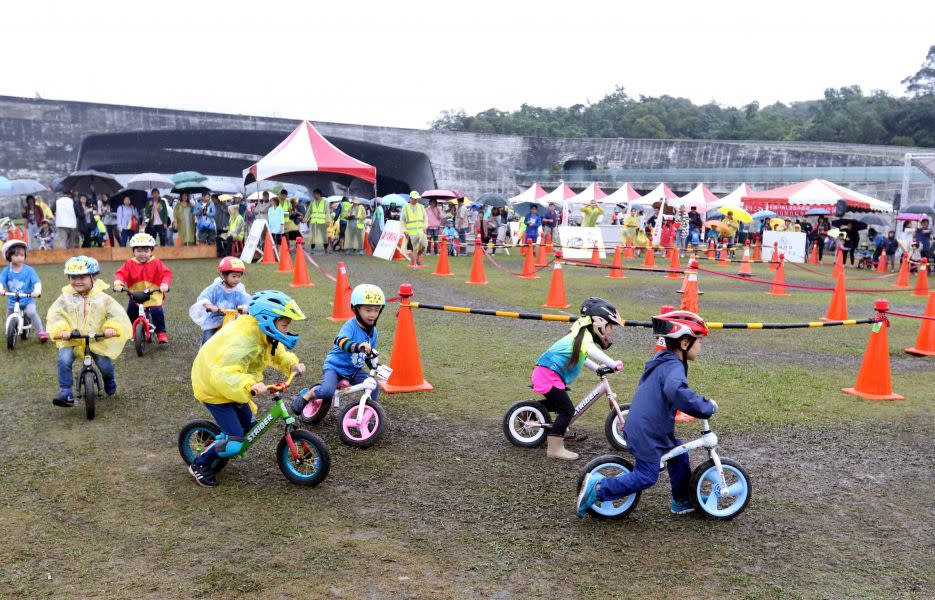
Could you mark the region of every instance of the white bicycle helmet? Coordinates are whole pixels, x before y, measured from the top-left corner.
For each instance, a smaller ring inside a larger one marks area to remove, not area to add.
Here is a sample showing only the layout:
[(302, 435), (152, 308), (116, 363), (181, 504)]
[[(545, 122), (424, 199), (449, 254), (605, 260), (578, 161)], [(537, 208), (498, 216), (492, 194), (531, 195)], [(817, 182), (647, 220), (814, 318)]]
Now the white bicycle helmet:
[(146, 233), (137, 233), (131, 237), (128, 243), (129, 248), (144, 247), (156, 248), (156, 241), (154, 237)]
[(23, 240), (17, 239), (10, 239), (3, 244), (2, 248), (2, 252), (4, 257), (7, 262), (10, 262), (11, 258), (10, 257), (13, 249), (17, 247), (22, 247), (26, 253), (27, 249), (27, 244)]

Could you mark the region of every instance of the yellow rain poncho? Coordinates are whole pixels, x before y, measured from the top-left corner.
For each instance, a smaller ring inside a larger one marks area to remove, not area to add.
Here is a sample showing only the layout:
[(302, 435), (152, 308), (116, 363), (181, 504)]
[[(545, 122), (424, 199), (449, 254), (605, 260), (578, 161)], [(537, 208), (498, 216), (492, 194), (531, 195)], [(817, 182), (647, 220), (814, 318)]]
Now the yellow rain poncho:
[(265, 334), (260, 330), (256, 318), (244, 314), (222, 328), (201, 347), (192, 366), (191, 375), (193, 389), (196, 399), (203, 403), (222, 404), (234, 402), (242, 404), (251, 402), (250, 387), (262, 380), (264, 370), (270, 365), (286, 375), (300, 362), (296, 355), (279, 346), (273, 356), (272, 345)]
[(104, 292), (110, 286), (98, 278), (87, 296), (80, 296), (70, 284), (62, 288), (62, 293), (49, 308), (46, 321), (48, 334), (54, 339), (58, 348), (74, 346), (76, 357), (83, 358), (85, 340), (62, 340), (57, 338), (61, 333), (78, 329), (83, 335), (89, 332), (102, 333), (108, 328), (115, 329), (117, 337), (96, 339), (89, 344), (92, 353), (114, 359), (119, 356), (130, 336), (132, 325), (123, 307), (115, 300)]

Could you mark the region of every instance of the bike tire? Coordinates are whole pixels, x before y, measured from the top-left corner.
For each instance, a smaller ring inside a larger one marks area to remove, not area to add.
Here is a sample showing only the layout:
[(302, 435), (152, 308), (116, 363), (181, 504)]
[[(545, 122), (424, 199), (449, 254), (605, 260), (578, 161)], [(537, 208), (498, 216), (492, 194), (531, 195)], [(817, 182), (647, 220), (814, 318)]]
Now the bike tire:
[(146, 347), (146, 331), (143, 323), (137, 323), (134, 328), (134, 333), (133, 338), (136, 352), (138, 357), (142, 357), (145, 353)]
[(97, 381), (95, 373), (89, 371), (82, 374), (82, 394), (85, 405), (86, 419), (91, 420), (95, 419), (96, 408), (97, 386)]
[(297, 460), (293, 459), (285, 435), (281, 438), (276, 451), (277, 462), (282, 473), (291, 483), (307, 487), (313, 487), (318, 485), (327, 478), (330, 467), (330, 453), (326, 444), (319, 436), (307, 430), (297, 429), (291, 432), (292, 439), (302, 456)]
[[(619, 455), (602, 455), (591, 460), (580, 470), (576, 489), (580, 490), (586, 475), (593, 471), (597, 471), (606, 477), (618, 475), (628, 472), (632, 472), (633, 466), (629, 460)], [(615, 520), (624, 518), (632, 512), (638, 504), (642, 492), (636, 492), (622, 499), (614, 501), (607, 501), (587, 507), (587, 512), (593, 516), (598, 518)]]
[(347, 445), (359, 448), (367, 448), (377, 443), (384, 434), (387, 423), (384, 408), (377, 402), (368, 398), (364, 409), (366, 421), (365, 426), (372, 423), (373, 425), (364, 429), (352, 427), (352, 423), (345, 422), (353, 419), (352, 410), (355, 417), (360, 402), (352, 403), (342, 409), (336, 424), (339, 438)]
[[(623, 434), (623, 424), (618, 425), (618, 416), (612, 408), (605, 420), (605, 434), (611, 446), (618, 450), (625, 451), (629, 451), (628, 445)], [(630, 404), (621, 404), (620, 407), (625, 419), (630, 408)]]
[[(515, 403), (509, 407), (504, 416), (503, 423), (503, 432), (508, 441), (517, 447), (530, 448), (539, 447), (545, 442), (548, 428), (543, 425), (551, 425), (551, 414), (541, 402), (534, 400), (525, 400)], [(524, 425), (520, 427), (517, 420), (524, 416), (528, 422), (536, 421), (541, 425), (533, 431)]]
[(709, 517), (722, 520), (730, 520), (741, 514), (748, 504), (752, 495), (752, 489), (748, 475), (740, 464), (730, 459), (720, 458), (730, 490), (736, 486), (737, 493), (727, 497), (736, 499), (730, 504), (720, 507), (720, 501), (710, 502), (711, 497), (719, 490), (719, 484), (716, 480), (716, 468), (713, 460), (709, 459), (695, 468), (690, 479), (691, 501), (697, 510)]
[[(187, 423), (180, 432), (178, 438), (178, 449), (181, 456), (186, 465), (190, 465), (214, 440), (221, 432), (220, 427), (212, 421), (199, 419)], [(216, 472), (222, 469), (230, 460), (226, 458), (217, 458), (211, 466), (212, 470)]]
[[(328, 413), (332, 405), (332, 402), (319, 399), (313, 396), (309, 403), (318, 403), (318, 408), (311, 417), (304, 417), (304, 410), (296, 416), (299, 421), (306, 424), (317, 425), (323, 420)], [(320, 383), (316, 383), (312, 388), (313, 392)]]
[(6, 334), (7, 340), (7, 346), (8, 350), (13, 351), (16, 345), (18, 336), (17, 327), (15, 319), (7, 325), (7, 330)]

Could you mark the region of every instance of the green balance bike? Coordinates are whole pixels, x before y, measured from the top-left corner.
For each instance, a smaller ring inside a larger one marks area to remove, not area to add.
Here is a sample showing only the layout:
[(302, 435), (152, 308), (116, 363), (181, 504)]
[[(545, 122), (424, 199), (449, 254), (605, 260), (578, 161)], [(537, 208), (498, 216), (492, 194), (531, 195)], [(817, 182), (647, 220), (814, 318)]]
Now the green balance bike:
[[(254, 443), (279, 420), (284, 421), (284, 432), (276, 450), (276, 459), (281, 471), (289, 481), (297, 485), (313, 487), (325, 480), (330, 468), (330, 453), (326, 444), (320, 437), (297, 426), (294, 418), (289, 412), (282, 397), (283, 392), (287, 390), (298, 373), (293, 372), (285, 382), (267, 386), (267, 390), (272, 394), (272, 405), (269, 412), (259, 418), (252, 428), (245, 434), (242, 448), (233, 458), (243, 457)], [(185, 425), (178, 437), (178, 448), (184, 462), (189, 465), (211, 445), (224, 436), (217, 424), (208, 420), (194, 420)], [(210, 466), (214, 472), (221, 471), (230, 458), (219, 458)]]

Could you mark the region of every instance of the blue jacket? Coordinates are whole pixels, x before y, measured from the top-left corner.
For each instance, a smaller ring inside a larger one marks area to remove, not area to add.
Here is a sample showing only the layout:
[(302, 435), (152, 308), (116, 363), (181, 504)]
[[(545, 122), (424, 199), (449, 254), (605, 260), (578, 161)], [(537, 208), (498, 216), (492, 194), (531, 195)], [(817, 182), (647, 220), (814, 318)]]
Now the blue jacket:
[(348, 351), (353, 349), (353, 345), (365, 342), (369, 343), (372, 348), (376, 348), (378, 336), (376, 328), (373, 328), (372, 334), (368, 335), (361, 327), (354, 317), (343, 325), (334, 341), (334, 345), (328, 354), (323, 364), (323, 370), (334, 369), (341, 377), (352, 377), (360, 368), (366, 368), (364, 360), (367, 356), (363, 353)]
[(695, 418), (708, 418), (714, 413), (715, 407), (713, 403), (692, 391), (689, 387), (682, 361), (670, 351), (664, 350), (657, 353), (646, 365), (637, 387), (624, 427), (624, 434), (631, 453), (639, 460), (657, 464), (661, 456), (677, 445), (674, 433), (674, 420), (677, 409)]

